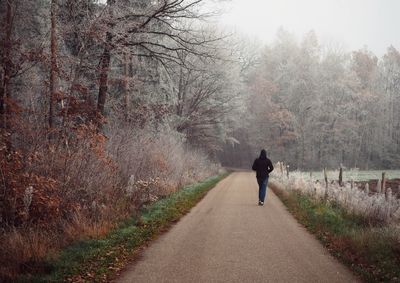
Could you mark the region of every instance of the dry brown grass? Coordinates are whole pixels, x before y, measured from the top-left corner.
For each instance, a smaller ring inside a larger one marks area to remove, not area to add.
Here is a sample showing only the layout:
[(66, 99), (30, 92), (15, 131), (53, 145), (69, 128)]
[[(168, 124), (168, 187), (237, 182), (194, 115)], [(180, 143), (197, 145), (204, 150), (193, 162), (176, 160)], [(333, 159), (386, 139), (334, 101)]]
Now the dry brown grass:
[(71, 221), (66, 222), (57, 229), (57, 227), (36, 227), (28, 228), (24, 227), (16, 228), (2, 234), (0, 238), (0, 249), (2, 253), (0, 257), (0, 281), (10, 281), (22, 272), (25, 273), (33, 273), (42, 271), (47, 267), (43, 265), (43, 260), (48, 256), (56, 255), (60, 248), (68, 244), (77, 239), (95, 239), (103, 237), (112, 229), (116, 227), (117, 223), (125, 217), (119, 213), (114, 209), (103, 209), (100, 216), (95, 220), (78, 212), (74, 214)]
[(106, 235), (111, 229), (115, 227), (117, 221), (113, 220), (108, 217), (103, 217), (95, 221), (87, 217), (80, 213), (76, 213), (73, 218), (71, 222), (67, 223), (64, 227), (63, 232), (63, 236), (67, 239), (72, 240), (80, 238), (98, 238)]
[[(9, 280), (19, 273), (34, 273), (43, 268), (44, 257), (54, 254), (67, 245), (78, 239), (99, 238), (104, 236), (123, 220), (139, 212), (143, 204), (167, 195), (186, 185), (217, 173), (218, 166), (212, 164), (204, 154), (186, 148), (182, 139), (167, 131), (152, 132), (148, 130), (128, 130), (115, 127), (116, 131), (110, 131), (107, 139), (90, 126), (77, 129), (74, 139), (47, 146), (41, 145), (23, 148), (20, 153), (18, 161), (21, 166), (8, 167), (14, 170), (7, 178), (10, 184), (15, 184), (15, 194), (0, 201), (8, 201), (10, 209), (1, 209), (0, 222), (0, 281)], [(23, 175), (23, 182), (19, 181)]]
[(0, 239), (0, 250), (2, 251), (2, 255), (0, 258), (0, 279), (7, 281), (13, 278), (22, 271), (28, 271), (32, 268), (36, 268), (39, 262), (47, 255), (51, 254), (55, 249), (55, 243), (57, 243), (56, 239), (44, 229), (39, 229), (30, 228), (26, 229), (15, 229), (3, 234)]

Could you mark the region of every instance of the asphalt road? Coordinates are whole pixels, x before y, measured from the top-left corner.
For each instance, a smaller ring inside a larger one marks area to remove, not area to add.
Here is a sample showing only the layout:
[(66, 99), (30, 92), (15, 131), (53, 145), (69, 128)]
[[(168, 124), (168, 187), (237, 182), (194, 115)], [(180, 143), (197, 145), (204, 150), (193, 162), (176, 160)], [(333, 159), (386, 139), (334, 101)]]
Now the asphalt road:
[(221, 182), (187, 215), (168, 232), (155, 241), (144, 251), (143, 258), (124, 272), (117, 282), (281, 282), (359, 282), (348, 269), (330, 256), (323, 246), (294, 219), (275, 195), (269, 189), (265, 206), (257, 206), (258, 190), (254, 173), (237, 172), (232, 174)]

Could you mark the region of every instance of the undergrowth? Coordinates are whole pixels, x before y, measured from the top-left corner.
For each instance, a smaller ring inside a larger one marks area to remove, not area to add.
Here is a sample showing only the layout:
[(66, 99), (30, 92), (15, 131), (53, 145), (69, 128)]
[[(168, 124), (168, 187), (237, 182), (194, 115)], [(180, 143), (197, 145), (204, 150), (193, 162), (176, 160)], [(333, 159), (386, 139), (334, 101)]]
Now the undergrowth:
[(133, 217), (123, 223), (117, 228), (113, 230), (103, 238), (94, 240), (83, 240), (75, 243), (65, 249), (56, 257), (49, 258), (42, 263), (45, 268), (48, 272), (29, 276), (20, 277), (18, 281), (25, 282), (57, 282), (61, 281), (84, 282), (90, 281), (103, 282), (108, 282), (130, 261), (134, 259), (136, 254), (140, 251), (140, 247), (167, 229), (184, 215), (213, 187), (228, 174), (223, 174), (209, 178), (204, 181), (178, 191), (154, 203), (144, 206), (139, 217)]
[(367, 282), (400, 282), (400, 251), (399, 232), (398, 227), (391, 225), (385, 225), (377, 223), (372, 223), (365, 218), (352, 214), (347, 213), (344, 209), (337, 204), (323, 201), (314, 200), (307, 196), (295, 191), (285, 191), (281, 189), (275, 184), (269, 184), (273, 190), (286, 206), (291, 213), (326, 246), (329, 251), (347, 265), (357, 274)]

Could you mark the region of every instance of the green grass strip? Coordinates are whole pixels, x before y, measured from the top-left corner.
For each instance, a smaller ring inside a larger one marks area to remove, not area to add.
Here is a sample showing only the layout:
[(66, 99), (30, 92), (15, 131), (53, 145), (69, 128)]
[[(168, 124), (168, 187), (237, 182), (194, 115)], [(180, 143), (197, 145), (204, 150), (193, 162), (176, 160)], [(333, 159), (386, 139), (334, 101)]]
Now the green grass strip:
[(348, 213), (338, 205), (323, 201), (317, 201), (309, 197), (298, 192), (289, 192), (281, 190), (276, 184), (270, 182), (271, 187), (275, 193), (281, 200), (298, 221), (302, 224), (319, 239), (332, 254), (349, 267), (364, 280), (367, 282), (400, 282), (400, 253), (399, 230), (394, 226), (386, 226), (375, 223), (371, 223), (365, 218)]
[(118, 228), (113, 230), (105, 237), (101, 239), (89, 240), (83, 240), (75, 243), (61, 251), (56, 260), (49, 260), (43, 264), (50, 272), (46, 274), (42, 274), (31, 277), (26, 277), (20, 278), (19, 282), (35, 282), (86, 281), (107, 282), (116, 275), (114, 274), (119, 270), (132, 258), (132, 255), (140, 246), (154, 238), (169, 227), (187, 213), (204, 197), (206, 193), (229, 174), (227, 173), (209, 178), (202, 182), (190, 186), (173, 193), (167, 197), (153, 203), (144, 208), (139, 219), (135, 218), (129, 219)]

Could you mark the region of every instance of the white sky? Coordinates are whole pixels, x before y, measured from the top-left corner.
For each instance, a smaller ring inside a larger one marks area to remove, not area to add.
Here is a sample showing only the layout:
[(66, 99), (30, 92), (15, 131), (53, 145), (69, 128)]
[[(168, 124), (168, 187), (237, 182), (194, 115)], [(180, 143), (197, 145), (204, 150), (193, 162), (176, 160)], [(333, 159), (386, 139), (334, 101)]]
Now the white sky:
[(356, 50), (366, 46), (379, 56), (384, 54), (388, 46), (392, 45), (400, 50), (400, 0), (232, 0), (225, 2), (226, 10), (220, 17), (219, 22), (223, 25), (250, 36), (254, 36), (265, 42), (269, 42), (274, 39), (277, 29), (281, 26), (287, 30), (296, 34), (298, 38), (311, 29), (315, 30), (322, 44), (331, 43), (344, 45), (347, 50)]

